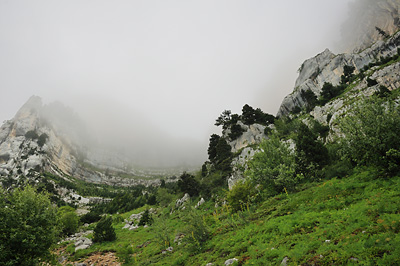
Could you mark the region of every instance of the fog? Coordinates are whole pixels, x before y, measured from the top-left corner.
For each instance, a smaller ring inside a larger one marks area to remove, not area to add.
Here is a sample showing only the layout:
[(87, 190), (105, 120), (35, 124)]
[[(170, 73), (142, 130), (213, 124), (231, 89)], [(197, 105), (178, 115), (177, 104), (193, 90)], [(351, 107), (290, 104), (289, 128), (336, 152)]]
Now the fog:
[(82, 118), (98, 140), (106, 146), (113, 146), (131, 151), (135, 154), (134, 160), (146, 159), (156, 164), (178, 163), (199, 164), (207, 159), (207, 147), (210, 134), (219, 130), (213, 125), (215, 120), (223, 110), (228, 109), (239, 114), (243, 105), (248, 104), (275, 115), (283, 98), (293, 90), (298, 68), (302, 62), (327, 48), (335, 49), (340, 42), (340, 26), (347, 17), (349, 0), (291, 0), (281, 1), (259, 0), (185, 0), (107, 1), (101, 0), (85, 1), (1, 0), (0, 8), (0, 121), (10, 119), (31, 95), (41, 96), (46, 103), (59, 101), (72, 108)]

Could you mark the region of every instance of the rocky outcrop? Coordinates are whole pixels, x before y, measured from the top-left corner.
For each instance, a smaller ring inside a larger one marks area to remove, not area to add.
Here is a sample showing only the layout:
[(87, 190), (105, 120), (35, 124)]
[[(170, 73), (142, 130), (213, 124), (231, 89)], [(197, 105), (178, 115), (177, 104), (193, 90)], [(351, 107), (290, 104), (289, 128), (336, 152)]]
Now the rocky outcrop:
[(242, 151), (239, 156), (235, 157), (232, 162), (232, 173), (230, 177), (228, 179), (228, 185), (229, 189), (233, 189), (231, 188), (240, 180), (244, 179), (244, 178), (243, 174), (246, 169), (247, 171), (248, 164), (247, 166), (248, 161), (252, 159), (255, 154), (258, 151), (250, 147), (245, 147)]
[(317, 96), (319, 96), (324, 83), (328, 82), (338, 86), (345, 66), (353, 66), (355, 69), (355, 74), (358, 74), (362, 68), (370, 63), (375, 61), (380, 58), (392, 56), (398, 53), (397, 49), (400, 45), (400, 31), (392, 37), (385, 41), (380, 40), (370, 47), (358, 53), (348, 54), (342, 54), (336, 55), (327, 49), (322, 53), (312, 58), (305, 61), (301, 67), (298, 79), (296, 81), (294, 91), (289, 95), (285, 97), (280, 107), (277, 115), (278, 117), (287, 115), (297, 108), (303, 108), (306, 104), (306, 100), (302, 96), (302, 92), (310, 90)]
[(184, 193), (186, 194), (180, 199), (177, 199), (175, 204), (175, 208), (179, 210), (183, 210), (185, 209), (187, 204), (190, 200), (190, 195), (188, 193)]
[(391, 35), (397, 32), (400, 28), (400, 2), (397, 0), (359, 0), (350, 4), (349, 18), (342, 27), (342, 30), (344, 47), (348, 52), (357, 51), (361, 51), (367, 48), (377, 41), (384, 39), (384, 36), (377, 31), (376, 26), (388, 34)]
[[(231, 151), (234, 153), (250, 145), (257, 144), (261, 142), (262, 140), (266, 138), (266, 136), (264, 132), (266, 126), (259, 124), (246, 125), (240, 121), (236, 122), (243, 130), (243, 132), (241, 136), (234, 140), (228, 142), (232, 149)], [(224, 130), (222, 136), (224, 139), (229, 140), (230, 128)]]

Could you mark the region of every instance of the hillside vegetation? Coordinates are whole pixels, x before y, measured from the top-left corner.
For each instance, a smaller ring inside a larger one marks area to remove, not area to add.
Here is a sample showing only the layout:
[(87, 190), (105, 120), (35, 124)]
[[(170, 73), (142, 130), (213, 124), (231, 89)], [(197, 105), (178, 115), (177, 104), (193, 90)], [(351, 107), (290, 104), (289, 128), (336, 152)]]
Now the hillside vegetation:
[[(400, 57), (397, 49), (397, 54), (378, 59), (366, 66), (356, 74), (354, 67), (346, 65), (338, 85), (326, 83), (317, 97), (311, 90), (300, 92), (305, 104), (285, 116), (275, 117), (245, 104), (240, 115), (226, 109), (216, 121), (216, 126), (223, 126), (223, 136), (212, 134), (208, 150), (209, 159), (197, 173), (182, 173), (177, 182), (160, 181), (160, 186), (113, 187), (86, 183), (67, 176), (60, 177), (49, 173), (41, 173), (37, 178), (25, 181), (25, 188), (15, 188), (12, 178), (4, 179), (0, 205), (0, 265), (34, 265), (47, 263), (67, 265), (81, 262), (90, 265), (89, 256), (113, 253), (122, 265), (373, 265), (400, 265), (400, 124), (399, 89), (388, 88), (371, 77), (381, 69), (398, 66)], [(255, 124), (264, 129), (262, 141), (253, 143), (234, 152), (231, 145)], [(81, 197), (99, 196), (100, 203), (88, 205), (89, 212), (79, 217), (76, 212), (82, 205)], [(319, 122), (314, 111), (330, 105), (336, 106), (342, 104)], [(66, 238), (80, 231), (87, 231), (86, 239)], [(67, 199), (59, 196), (62, 189), (73, 191)], [(240, 163), (236, 160), (244, 153), (253, 154)], [(239, 176), (228, 190), (227, 181), (233, 176)], [(43, 206), (34, 204), (36, 198)], [(79, 241), (88, 244), (78, 246)], [(50, 246), (53, 255), (47, 252)]]

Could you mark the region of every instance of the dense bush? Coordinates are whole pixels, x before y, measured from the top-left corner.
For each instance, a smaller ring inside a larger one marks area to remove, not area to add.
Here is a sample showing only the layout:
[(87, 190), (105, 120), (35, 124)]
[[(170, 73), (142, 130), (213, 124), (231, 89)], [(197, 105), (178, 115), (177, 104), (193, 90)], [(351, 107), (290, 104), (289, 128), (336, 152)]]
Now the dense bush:
[(103, 217), (97, 224), (95, 228), (94, 227), (93, 241), (95, 242), (99, 242), (112, 241), (116, 239), (116, 234), (114, 229), (112, 225), (112, 217)]
[(69, 206), (64, 206), (60, 207), (57, 213), (58, 218), (60, 222), (61, 228), (62, 233), (65, 235), (70, 235), (76, 233), (77, 230), (79, 226), (79, 218), (75, 212), (75, 211), (76, 210)]
[(252, 160), (249, 161), (249, 168), (246, 172), (246, 176), (255, 184), (261, 184), (266, 189), (268, 193), (273, 195), (282, 192), (284, 188), (289, 189), (293, 189), (300, 181), (302, 177), (300, 175), (296, 175), (295, 155), (287, 143), (281, 141), (276, 135), (272, 135), (269, 140), (264, 140), (260, 145), (261, 152), (255, 154)]
[(254, 187), (255, 186), (252, 186), (250, 182), (242, 180), (239, 180), (227, 193), (227, 201), (232, 211), (235, 212), (242, 210), (244, 210), (251, 202), (255, 201), (256, 191)]
[(0, 264), (5, 266), (22, 265), (36, 265), (50, 256), (49, 247), (56, 242), (58, 236), (56, 209), (50, 201), (47, 195), (42, 193), (37, 193), (34, 188), (28, 186), (23, 189), (18, 189), (11, 193), (6, 192), (0, 188)]
[(399, 154), (400, 148), (400, 140), (399, 136), (400, 128), (400, 108), (395, 102), (373, 96), (371, 99), (366, 99), (362, 102), (354, 105), (348, 115), (339, 120), (339, 125), (343, 138), (339, 139), (340, 145), (340, 152), (345, 159), (348, 159), (355, 165), (376, 166), (384, 172), (391, 175), (398, 173), (400, 165), (400, 158)]

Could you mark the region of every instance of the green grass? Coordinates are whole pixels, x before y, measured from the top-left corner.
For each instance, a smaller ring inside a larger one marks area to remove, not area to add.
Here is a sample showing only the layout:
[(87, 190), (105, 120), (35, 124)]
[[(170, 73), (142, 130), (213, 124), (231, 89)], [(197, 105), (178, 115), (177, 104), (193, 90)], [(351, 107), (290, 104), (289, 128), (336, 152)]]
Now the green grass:
[[(216, 265), (223, 265), (226, 260), (234, 257), (239, 260), (238, 265), (279, 265), (285, 257), (289, 258), (288, 265), (396, 265), (400, 264), (400, 177), (385, 179), (379, 177), (372, 171), (364, 170), (342, 179), (338, 178), (317, 183), (305, 184), (298, 193), (284, 194), (269, 198), (257, 205), (245, 206), (243, 211), (234, 214), (226, 207), (214, 208), (214, 203), (209, 201), (195, 211), (207, 228), (210, 239), (197, 246), (173, 243), (176, 233), (184, 232), (187, 225), (184, 221), (189, 211), (177, 211), (170, 215), (168, 210), (159, 209), (155, 219), (156, 225), (131, 231), (122, 228), (124, 223), (114, 224), (117, 235), (116, 241), (93, 245), (89, 250), (81, 251), (73, 256), (77, 259), (95, 251), (115, 251), (121, 259), (126, 261), (126, 265), (205, 265), (211, 261)], [(160, 232), (169, 236), (174, 250), (165, 254), (161, 252), (169, 245), (160, 239)], [(126, 219), (130, 214), (142, 211), (146, 207), (121, 215)], [(166, 214), (168, 218), (160, 220)]]

